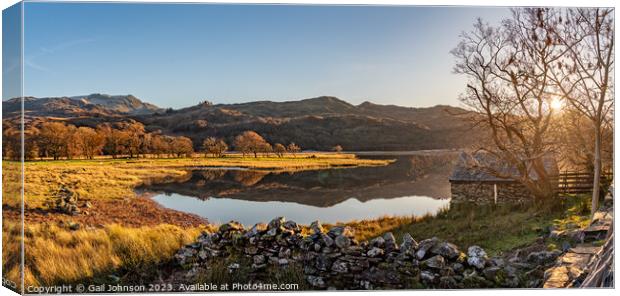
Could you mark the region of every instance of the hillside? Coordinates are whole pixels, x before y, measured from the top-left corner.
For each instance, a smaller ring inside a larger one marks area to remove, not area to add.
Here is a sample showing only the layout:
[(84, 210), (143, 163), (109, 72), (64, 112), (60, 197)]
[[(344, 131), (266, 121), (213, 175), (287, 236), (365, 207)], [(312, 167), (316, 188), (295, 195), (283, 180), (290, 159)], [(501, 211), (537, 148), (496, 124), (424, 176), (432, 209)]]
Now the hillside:
[(463, 118), (456, 115), (467, 113), (463, 109), (447, 106), (438, 106), (427, 108), (412, 108), (364, 103), (356, 106), (334, 97), (319, 97), (297, 101), (279, 102), (263, 101), (238, 104), (222, 104), (212, 105), (207, 103), (169, 112), (136, 117), (137, 120), (143, 122), (149, 130), (161, 130), (168, 133), (184, 135), (196, 140), (210, 136), (223, 137), (230, 143), (236, 135), (246, 130), (254, 130), (273, 143), (285, 143), (294, 142), (307, 149), (325, 150), (339, 144), (346, 150), (409, 150), (451, 148), (459, 148), (475, 143), (477, 137)]
[[(165, 134), (189, 136), (197, 149), (204, 138), (212, 136), (224, 138), (231, 145), (235, 136), (247, 130), (255, 130), (271, 143), (296, 143), (306, 150), (328, 150), (337, 144), (349, 151), (365, 151), (380, 150), (384, 151), (459, 148), (471, 145), (477, 141), (476, 132), (472, 131), (464, 118), (455, 115), (465, 113), (464, 109), (448, 106), (436, 106), (428, 108), (412, 108), (366, 102), (356, 106), (337, 98), (327, 96), (287, 102), (260, 101), (237, 104), (216, 104), (204, 103), (176, 110), (165, 110), (141, 101), (133, 96), (114, 96), (94, 94), (86, 96), (47, 98), (26, 98), (24, 103), (27, 117), (39, 119), (47, 117), (60, 118), (76, 125), (94, 126), (102, 123), (135, 120), (144, 124), (147, 131), (160, 131)], [(3, 115), (5, 119), (19, 114), (19, 100), (3, 101)]]
[[(47, 116), (64, 117), (91, 116), (109, 116), (130, 115), (149, 114), (162, 110), (153, 104), (143, 102), (132, 95), (119, 95), (113, 96), (102, 94), (91, 94), (84, 96), (62, 97), (46, 97), (42, 98), (28, 97), (24, 98), (24, 110), (27, 115), (49, 117)], [(15, 98), (3, 102), (3, 116), (8, 117), (20, 111), (21, 106), (19, 98)]]

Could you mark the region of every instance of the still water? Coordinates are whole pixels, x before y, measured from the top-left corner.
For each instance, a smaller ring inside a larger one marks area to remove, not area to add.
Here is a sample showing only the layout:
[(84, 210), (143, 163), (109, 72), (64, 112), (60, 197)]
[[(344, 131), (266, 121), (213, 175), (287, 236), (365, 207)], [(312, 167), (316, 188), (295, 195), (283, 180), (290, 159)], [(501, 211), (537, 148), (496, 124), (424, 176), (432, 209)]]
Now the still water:
[(438, 211), (449, 206), (450, 187), (447, 180), (454, 162), (454, 154), (431, 154), (426, 155), (392, 156), (386, 157), (397, 161), (387, 166), (321, 170), (298, 172), (277, 172), (261, 170), (245, 170), (237, 168), (222, 168), (196, 169), (182, 179), (168, 180), (151, 180), (148, 184), (138, 188), (138, 192), (151, 196), (156, 202), (165, 207), (205, 217), (211, 222), (220, 223), (235, 220), (247, 225), (259, 222), (267, 222), (278, 215), (305, 224), (318, 220), (331, 223), (362, 219), (370, 219), (388, 215), (417, 215), (434, 214)]

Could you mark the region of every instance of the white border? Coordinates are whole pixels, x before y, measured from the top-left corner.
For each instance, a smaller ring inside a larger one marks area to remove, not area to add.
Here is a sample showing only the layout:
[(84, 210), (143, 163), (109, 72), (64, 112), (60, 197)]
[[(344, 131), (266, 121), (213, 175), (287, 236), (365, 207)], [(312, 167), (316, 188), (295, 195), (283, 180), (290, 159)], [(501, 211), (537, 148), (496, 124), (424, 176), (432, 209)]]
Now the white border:
[[(580, 6), (591, 7), (595, 6), (616, 7), (615, 1), (611, 0), (518, 0), (414, 0), (388, 0), (384, 1), (376, 0), (316, 0), (312, 1), (296, 0), (272, 1), (258, 0), (251, 1), (243, 0), (196, 1), (164, 0), (136, 0), (132, 1), (108, 1), (108, 2), (183, 3), (227, 3), (240, 4), (244, 3), (281, 4), (309, 4), (350, 5), (418, 5), (447, 6)], [(344, 291), (332, 292), (302, 292), (308, 294), (333, 295), (362, 295), (371, 293), (375, 295), (407, 295), (414, 293), (421, 295), (458, 294), (463, 295), (495, 295), (499, 294), (506, 295), (520, 295), (524, 293), (540, 295), (582, 296), (586, 295), (610, 295), (614, 291), (607, 289), (590, 289), (586, 290), (576, 289), (519, 289), (511, 290), (488, 289), (484, 290), (466, 290), (444, 291), (423, 290), (409, 291), (397, 291), (348, 292)], [(0, 0), (0, 6), (2, 10), (18, 2), (14, 0)], [(66, 0), (61, 2), (107, 2), (94, 0)], [(292, 295), (297, 293), (261, 293), (254, 295)], [(211, 293), (209, 295), (240, 295), (243, 293)], [(1, 286), (2, 296), (13, 292)], [(618, 172), (620, 166), (614, 157), (614, 171)], [(620, 141), (615, 137), (613, 147), (618, 147)], [(52, 2), (48, 1), (28, 0), (25, 2)], [(180, 295), (177, 293), (157, 294), (158, 295)], [(615, 261), (615, 270), (618, 270), (618, 261)], [(618, 44), (616, 44), (616, 56), (618, 52)], [(613, 129), (617, 130), (617, 120)], [(139, 295), (151, 295), (149, 294), (135, 294)], [(2, 26), (0, 21), (0, 32)], [(0, 70), (0, 81), (2, 75)], [(618, 34), (616, 29), (616, 38)]]

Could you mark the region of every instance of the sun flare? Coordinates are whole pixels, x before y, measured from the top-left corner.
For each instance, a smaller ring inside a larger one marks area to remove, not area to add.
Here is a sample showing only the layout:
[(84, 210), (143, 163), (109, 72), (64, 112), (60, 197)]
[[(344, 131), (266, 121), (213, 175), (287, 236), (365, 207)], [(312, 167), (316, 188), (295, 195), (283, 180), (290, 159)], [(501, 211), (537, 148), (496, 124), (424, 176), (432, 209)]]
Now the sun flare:
[(555, 111), (560, 111), (563, 107), (563, 103), (561, 99), (559, 98), (553, 98), (550, 104), (551, 108)]

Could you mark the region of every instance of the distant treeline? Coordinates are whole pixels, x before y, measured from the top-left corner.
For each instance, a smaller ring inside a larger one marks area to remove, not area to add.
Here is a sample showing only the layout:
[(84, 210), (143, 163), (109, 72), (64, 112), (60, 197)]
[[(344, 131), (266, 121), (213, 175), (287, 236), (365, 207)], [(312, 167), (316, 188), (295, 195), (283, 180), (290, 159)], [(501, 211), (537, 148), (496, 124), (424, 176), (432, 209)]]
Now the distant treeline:
[[(99, 125), (95, 128), (87, 127), (79, 127), (61, 122), (51, 122), (47, 121), (41, 123), (36, 127), (30, 127), (24, 131), (24, 159), (50, 158), (55, 160), (83, 158), (92, 159), (96, 156), (105, 155), (115, 158), (122, 157), (136, 158), (149, 156), (158, 157), (191, 157), (194, 153), (199, 152), (216, 157), (222, 157), (231, 147), (245, 156), (250, 154), (257, 158), (259, 153), (266, 154), (272, 153), (281, 158), (286, 152), (294, 154), (301, 151), (301, 147), (294, 143), (285, 144), (277, 143), (272, 144), (268, 142), (260, 135), (253, 131), (246, 131), (236, 136), (233, 142), (229, 144), (222, 138), (208, 137), (195, 144), (189, 137), (164, 135), (159, 132), (146, 132), (143, 124), (136, 122), (127, 122), (112, 124), (107, 123)], [(5, 159), (19, 160), (22, 148), (19, 129), (10, 128), (3, 131), (3, 154)], [(333, 151), (339, 152), (343, 149), (339, 145), (334, 147)]]

